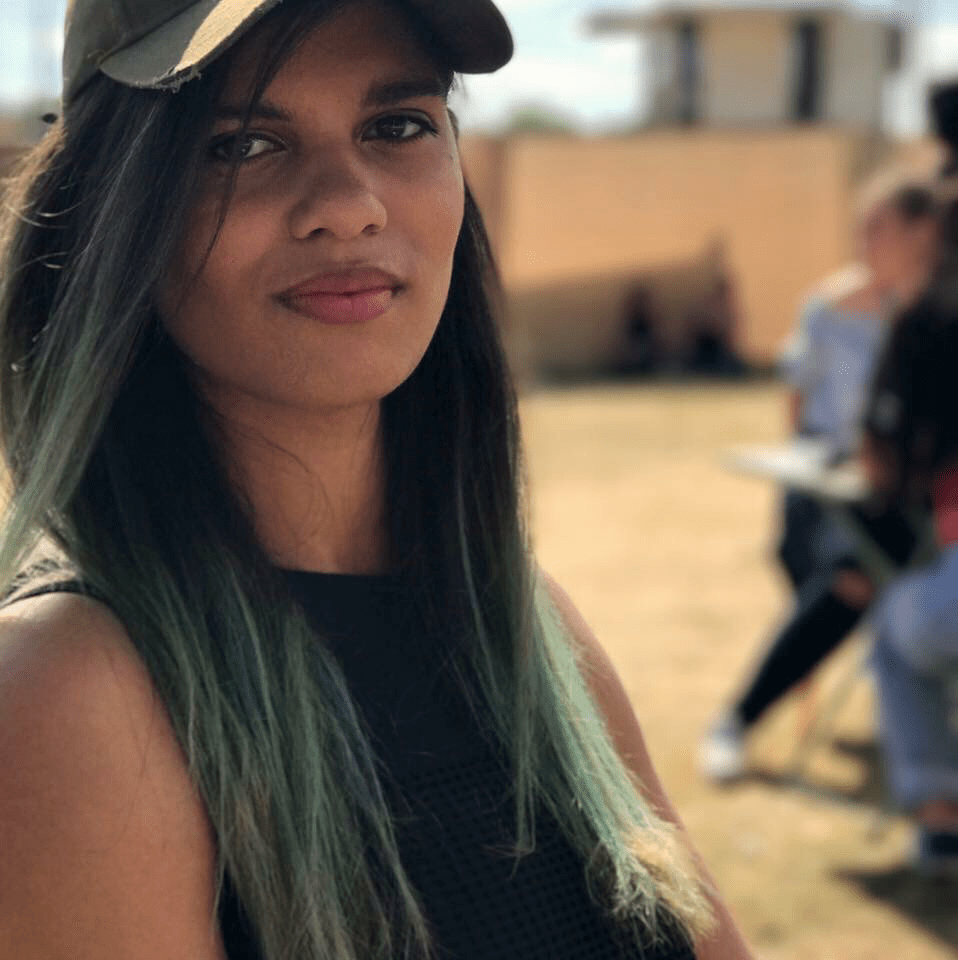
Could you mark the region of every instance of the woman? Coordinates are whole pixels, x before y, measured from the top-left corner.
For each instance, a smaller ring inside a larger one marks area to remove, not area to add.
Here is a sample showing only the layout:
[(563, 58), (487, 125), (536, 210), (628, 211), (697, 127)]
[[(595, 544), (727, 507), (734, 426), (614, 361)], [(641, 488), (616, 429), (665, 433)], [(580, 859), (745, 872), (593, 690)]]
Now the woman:
[[(927, 283), (937, 255), (938, 236), (937, 209), (931, 187), (913, 179), (885, 173), (868, 185), (860, 198), (859, 219), (863, 263), (835, 274), (809, 301), (785, 356), (785, 375), (792, 389), (789, 399), (791, 425), (797, 436), (814, 437), (823, 442), (836, 462), (858, 455), (862, 415), (875, 365), (885, 342), (892, 305), (911, 302)], [(701, 762), (705, 776), (722, 784), (736, 779), (747, 770), (746, 738), (767, 710), (804, 679), (846, 638), (860, 621), (874, 592), (847, 534), (813, 497), (787, 490), (784, 502), (784, 532), (778, 553), (795, 593), (794, 610), (767, 648), (735, 702), (720, 713), (702, 743)], [(863, 504), (858, 517), (897, 564), (905, 563), (917, 544), (912, 526), (898, 511), (872, 510)]]
[(463, 183), (447, 96), (455, 71), (492, 71), (511, 56), (509, 31), (490, 2), (158, 2), (116, 7), (105, 0), (73, 0), (66, 37), (64, 117), (14, 183), (5, 233), (0, 330), (2, 432), (13, 492), (0, 549), (0, 572), (9, 583), (34, 544), (52, 542), (59, 554), (20, 578), (0, 624), (0, 860), (0, 958), (138, 958), (607, 957), (687, 958), (748, 957), (722, 905), (709, 933), (703, 884), (669, 836), (674, 814), (654, 775), (620, 680), (563, 593), (534, 568), (521, 527), (517, 418), (494, 323), (492, 270), (480, 218)]
[(954, 371), (958, 358), (958, 274), (952, 249), (931, 288), (899, 318), (879, 369), (867, 420), (866, 463), (873, 488), (887, 499), (905, 507), (931, 499), (938, 552), (934, 560), (893, 580), (878, 599), (871, 621), (875, 640), (873, 660), (877, 684), (880, 727), (892, 791), (900, 807), (916, 819), (915, 867), (926, 873), (958, 875), (958, 688), (958, 421), (954, 415), (958, 399)]

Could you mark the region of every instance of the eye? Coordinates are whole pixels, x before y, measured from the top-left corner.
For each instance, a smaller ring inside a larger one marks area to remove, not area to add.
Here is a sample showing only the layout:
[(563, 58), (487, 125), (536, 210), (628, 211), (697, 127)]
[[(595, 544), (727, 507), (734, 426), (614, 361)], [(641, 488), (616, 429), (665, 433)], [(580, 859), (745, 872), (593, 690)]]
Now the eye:
[(438, 132), (434, 124), (424, 117), (417, 115), (402, 115), (398, 114), (377, 118), (367, 129), (363, 139), (380, 140), (391, 142), (406, 142), (416, 140), (428, 134), (434, 134)]
[(241, 163), (277, 151), (281, 146), (273, 139), (259, 134), (251, 133), (243, 134), (228, 134), (214, 139), (209, 148), (209, 154), (212, 159), (224, 162), (236, 161)]

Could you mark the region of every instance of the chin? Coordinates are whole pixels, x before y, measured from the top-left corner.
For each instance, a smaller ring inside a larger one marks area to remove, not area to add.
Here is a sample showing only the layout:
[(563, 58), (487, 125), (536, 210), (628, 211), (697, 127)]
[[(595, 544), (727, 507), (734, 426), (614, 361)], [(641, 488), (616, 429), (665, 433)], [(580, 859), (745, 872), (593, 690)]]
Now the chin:
[(421, 358), (417, 357), (414, 362), (399, 364), (372, 365), (367, 362), (343, 369), (315, 384), (308, 397), (300, 397), (299, 403), (315, 412), (336, 408), (368, 406), (379, 403), (405, 383), (417, 368)]

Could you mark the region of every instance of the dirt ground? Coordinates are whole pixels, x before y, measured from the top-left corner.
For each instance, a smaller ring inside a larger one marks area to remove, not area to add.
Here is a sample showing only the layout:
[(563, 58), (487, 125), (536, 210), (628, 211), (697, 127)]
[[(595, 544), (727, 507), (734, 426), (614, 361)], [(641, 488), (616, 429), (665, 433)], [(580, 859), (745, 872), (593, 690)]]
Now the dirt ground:
[[(882, 786), (873, 733), (870, 683), (860, 667), (866, 637), (853, 638), (822, 672), (810, 692), (793, 696), (766, 719), (751, 744), (752, 775), (735, 787), (719, 789), (705, 783), (696, 771), (698, 741), (711, 716), (737, 685), (788, 601), (784, 583), (769, 558), (776, 508), (776, 490), (760, 480), (735, 474), (723, 465), (723, 452), (736, 444), (773, 442), (784, 437), (784, 395), (776, 384), (738, 386), (609, 386), (539, 390), (526, 394), (522, 404), (535, 540), (540, 560), (573, 597), (617, 666), (643, 727), (658, 771), (758, 956), (766, 960), (934, 960), (958, 956), (958, 888), (918, 881), (903, 867), (911, 838), (906, 821), (882, 813)], [(809, 719), (826, 717), (834, 703), (842, 704), (794, 784), (789, 775)]]

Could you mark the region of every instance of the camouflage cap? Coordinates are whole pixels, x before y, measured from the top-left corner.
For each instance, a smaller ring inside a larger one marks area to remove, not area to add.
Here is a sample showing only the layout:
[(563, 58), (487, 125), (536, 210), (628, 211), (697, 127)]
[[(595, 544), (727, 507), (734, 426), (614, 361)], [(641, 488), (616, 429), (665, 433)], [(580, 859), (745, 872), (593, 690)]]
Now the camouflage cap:
[[(71, 0), (67, 11), (63, 69), (64, 83), (63, 102), (67, 106), (99, 71), (127, 86), (174, 90), (221, 54), (282, 0)], [(511, 59), (514, 44), (507, 23), (492, 0), (402, 0), (432, 31), (449, 55), (451, 68), (464, 73), (492, 73)]]

